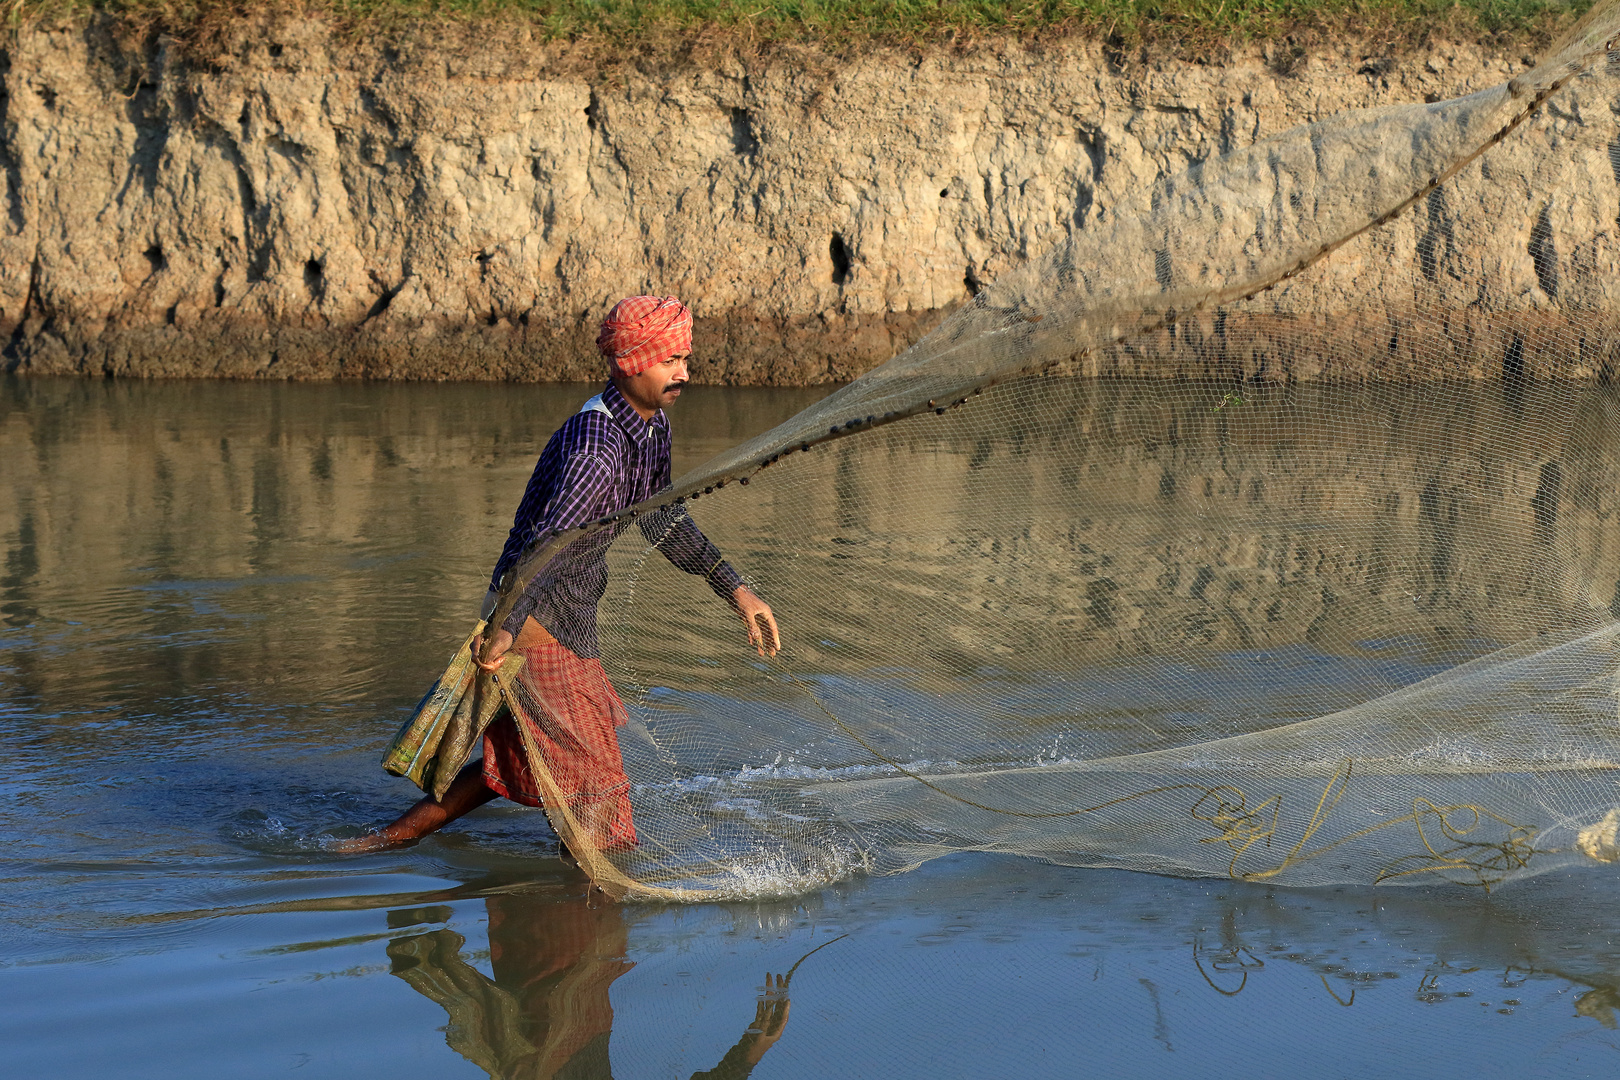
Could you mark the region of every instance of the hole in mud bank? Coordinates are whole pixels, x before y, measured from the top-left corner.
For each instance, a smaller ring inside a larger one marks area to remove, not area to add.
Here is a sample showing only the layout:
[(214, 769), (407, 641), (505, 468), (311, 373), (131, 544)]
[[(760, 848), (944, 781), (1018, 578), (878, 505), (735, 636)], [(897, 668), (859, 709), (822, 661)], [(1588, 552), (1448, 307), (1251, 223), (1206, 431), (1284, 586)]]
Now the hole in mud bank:
[(368, 311), (364, 321), (368, 321), (386, 312), (394, 299), (403, 287), (403, 284), (385, 290), (374, 303)]
[(965, 271), (963, 282), (965, 288), (970, 296), (976, 296), (983, 289), (983, 284), (972, 265), (968, 265)]
[(177, 305), (172, 305), (165, 311), (165, 324), (171, 326), (176, 324)]
[(1156, 280), (1162, 289), (1168, 290), (1172, 288), (1173, 275), (1170, 256), (1168, 250), (1159, 250), (1154, 252), (1154, 272)]
[(149, 264), (151, 274), (163, 270), (166, 266), (165, 252), (160, 244), (154, 244), (142, 253)]
[(752, 117), (746, 109), (734, 107), (731, 111), (731, 137), (734, 154), (740, 158), (752, 157), (758, 149), (759, 144)]
[(1536, 540), (1543, 546), (1549, 546), (1554, 543), (1562, 481), (1561, 466), (1555, 461), (1543, 464), (1539, 471), (1537, 490), (1530, 502), (1533, 514)]
[(1556, 299), (1559, 289), (1559, 256), (1554, 244), (1550, 219), (1550, 206), (1543, 207), (1531, 231), (1527, 248), (1538, 283), (1547, 297)]
[(1522, 392), (1527, 384), (1527, 372), (1524, 354), (1524, 340), (1520, 334), (1515, 333), (1504, 351), (1502, 366), (1502, 378), (1505, 388), (1511, 392)]
[(319, 295), (323, 289), (324, 264), (319, 260), (312, 258), (305, 262), (303, 278), (307, 290), (313, 295)]
[(284, 47), (280, 44), (271, 43), (268, 48), (269, 55), (273, 58), (280, 58), (284, 52)]
[(842, 286), (847, 282), (850, 270), (850, 255), (842, 234), (834, 233), (831, 238), (829, 248), (829, 253), (832, 263), (832, 279), (833, 284)]

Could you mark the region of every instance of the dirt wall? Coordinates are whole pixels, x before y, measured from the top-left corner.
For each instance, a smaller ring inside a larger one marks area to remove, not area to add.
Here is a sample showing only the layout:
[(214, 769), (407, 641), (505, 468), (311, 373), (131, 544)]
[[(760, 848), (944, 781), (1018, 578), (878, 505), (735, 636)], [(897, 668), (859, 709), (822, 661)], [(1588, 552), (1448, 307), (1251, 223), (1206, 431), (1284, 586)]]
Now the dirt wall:
[[(1107, 215), (1128, 193), (1202, 158), (1342, 109), (1447, 97), (1503, 82), (1528, 59), (1446, 44), (1401, 57), (1355, 42), (1282, 58), (1259, 46), (1218, 65), (1125, 59), (1088, 40), (838, 55), (785, 45), (760, 56), (719, 51), (707, 61), (604, 67), (518, 32), (445, 41), (357, 40), (316, 23), (280, 26), (213, 60), (200, 60), (159, 37), (123, 37), (105, 22), (22, 32), (0, 55), (0, 345), (12, 370), (144, 376), (573, 380), (595, 376), (594, 325), (614, 298), (636, 292), (677, 293), (696, 310), (697, 379), (732, 384), (811, 384), (850, 378), (896, 353), (995, 276)], [(1559, 255), (1536, 246), (1549, 207), (1531, 199), (1505, 219), (1475, 222), (1472, 254), (1459, 248), (1467, 192), (1426, 206), (1342, 254), (1350, 266), (1465, 260), (1480, 273), (1468, 302), (1535, 307)], [(1318, 315), (1337, 278), (1278, 301)], [(1267, 377), (1312, 376), (1274, 367)]]

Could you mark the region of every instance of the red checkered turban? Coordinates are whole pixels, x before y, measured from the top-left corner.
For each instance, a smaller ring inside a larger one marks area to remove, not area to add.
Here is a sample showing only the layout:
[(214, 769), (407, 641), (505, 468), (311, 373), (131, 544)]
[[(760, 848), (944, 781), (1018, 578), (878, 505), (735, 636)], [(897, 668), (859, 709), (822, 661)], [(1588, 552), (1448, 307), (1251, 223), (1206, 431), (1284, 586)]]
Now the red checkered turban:
[(664, 361), (673, 353), (691, 351), (693, 317), (690, 310), (675, 297), (636, 296), (620, 300), (603, 320), (597, 341), (600, 351), (625, 376), (635, 376), (654, 364)]

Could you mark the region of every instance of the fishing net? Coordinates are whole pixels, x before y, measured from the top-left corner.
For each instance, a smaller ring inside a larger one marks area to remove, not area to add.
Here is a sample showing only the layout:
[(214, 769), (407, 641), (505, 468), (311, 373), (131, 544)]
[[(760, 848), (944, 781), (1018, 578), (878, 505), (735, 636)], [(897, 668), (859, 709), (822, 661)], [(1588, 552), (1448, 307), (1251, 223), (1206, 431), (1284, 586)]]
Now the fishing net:
[[(950, 851), (1009, 851), (1063, 863), (1302, 884), (1446, 881), (1485, 886), (1570, 863), (1620, 857), (1620, 396), (1612, 378), (1620, 351), (1620, 66), (1606, 59), (1620, 16), (1605, 4), (1516, 79), (1459, 99), (1339, 115), (1194, 166), (1075, 231), (1067, 244), (989, 287), (917, 345), (781, 426), (715, 459), (648, 503), (565, 536), (539, 538), (506, 584), (496, 622), (535, 573), (562, 579), (605, 551), (610, 585), (598, 613), (603, 662), (630, 715), (619, 732), (639, 843), (603, 851), (530, 747), (552, 823), (596, 881), (612, 894), (676, 899), (792, 892), (853, 872), (894, 872)], [(509, 666), (481, 680), (458, 658), (393, 752), (391, 767), (441, 791), (498, 705), (543, 714)], [(737, 617), (659, 555), (659, 546), (689, 514), (777, 611), (786, 647), (769, 660), (744, 649)], [(1507, 259), (1502, 233), (1524, 237)]]

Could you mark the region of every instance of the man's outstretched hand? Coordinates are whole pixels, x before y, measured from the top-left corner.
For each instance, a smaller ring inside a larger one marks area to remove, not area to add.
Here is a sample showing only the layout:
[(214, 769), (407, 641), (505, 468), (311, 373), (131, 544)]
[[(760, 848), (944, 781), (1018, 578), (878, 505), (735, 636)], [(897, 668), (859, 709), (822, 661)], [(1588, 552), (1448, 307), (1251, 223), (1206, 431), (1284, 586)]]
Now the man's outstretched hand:
[(733, 601), (747, 628), (749, 643), (754, 646), (762, 657), (776, 655), (780, 647), (780, 634), (772, 609), (746, 586), (738, 586), (733, 595)]

